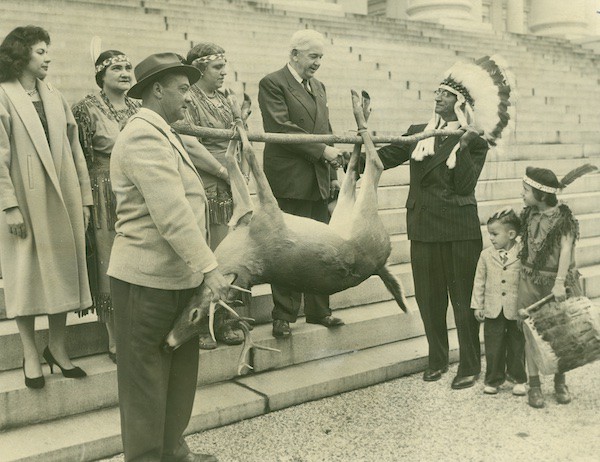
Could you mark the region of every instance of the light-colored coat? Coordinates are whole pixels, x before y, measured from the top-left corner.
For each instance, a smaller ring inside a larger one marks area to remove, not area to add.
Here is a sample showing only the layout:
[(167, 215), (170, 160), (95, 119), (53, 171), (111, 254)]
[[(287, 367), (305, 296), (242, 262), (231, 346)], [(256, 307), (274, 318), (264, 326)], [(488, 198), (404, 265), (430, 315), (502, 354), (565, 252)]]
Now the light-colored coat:
[(200, 177), (179, 140), (171, 131), (164, 119), (149, 109), (143, 108), (132, 117), (117, 139), (111, 157), (111, 180), (117, 203), (116, 235), (109, 264), (108, 275), (132, 284), (167, 290), (189, 289), (201, 285), (205, 272), (217, 266), (216, 259), (207, 244), (207, 201)]
[(18, 206), (23, 216), (28, 236), (24, 239), (9, 233), (5, 212), (0, 214), (0, 255), (3, 271), (7, 314), (9, 318), (28, 315), (53, 314), (87, 308), (91, 303), (86, 264), (83, 206), (93, 205), (90, 183), (85, 161), (78, 139), (77, 127), (69, 107), (61, 94), (49, 84), (38, 80), (37, 85), (48, 122), (50, 144), (47, 142), (42, 123), (29, 97), (17, 80), (0, 84), (0, 207), (1, 211)]
[(495, 319), (502, 311), (507, 320), (517, 320), (517, 291), (521, 266), (518, 256), (521, 246), (517, 242), (508, 253), (508, 258), (506, 264), (502, 264), (498, 250), (491, 245), (482, 251), (478, 263), (474, 283), (471, 305), (472, 309), (484, 309), (485, 318)]

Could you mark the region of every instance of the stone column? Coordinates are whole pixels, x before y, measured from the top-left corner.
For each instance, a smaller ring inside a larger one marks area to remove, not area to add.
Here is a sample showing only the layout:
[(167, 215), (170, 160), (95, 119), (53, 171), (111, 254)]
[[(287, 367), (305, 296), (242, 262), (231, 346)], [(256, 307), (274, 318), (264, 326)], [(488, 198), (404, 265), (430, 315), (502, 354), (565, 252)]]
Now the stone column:
[(475, 22), (480, 23), (482, 22), (482, 0), (472, 0), (472, 15), (474, 19)]
[(525, 33), (524, 22), (524, 0), (507, 0), (507, 28), (508, 32), (517, 33)]
[(407, 8), (407, 4), (408, 0), (386, 0), (385, 3), (385, 8), (386, 16), (392, 18), (408, 19), (406, 12)]
[(564, 37), (570, 38), (583, 36), (587, 35), (588, 20), (585, 15), (586, 9), (586, 0), (532, 0), (529, 18), (529, 28), (531, 32), (538, 35)]
[(408, 0), (406, 12), (411, 20), (430, 21), (434, 22), (461, 21), (475, 22), (472, 13), (472, 0)]
[(495, 31), (501, 32), (505, 30), (505, 26), (503, 18), (503, 2), (498, 0), (492, 0), (491, 5), (491, 9), (490, 13), (492, 26)]

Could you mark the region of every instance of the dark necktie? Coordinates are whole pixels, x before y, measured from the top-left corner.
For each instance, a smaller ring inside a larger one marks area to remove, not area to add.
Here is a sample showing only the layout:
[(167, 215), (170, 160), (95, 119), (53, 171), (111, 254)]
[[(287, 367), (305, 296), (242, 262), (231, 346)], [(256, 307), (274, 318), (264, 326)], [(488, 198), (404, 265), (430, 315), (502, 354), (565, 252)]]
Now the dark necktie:
[(500, 251), (499, 249), (500, 260), (501, 258), (502, 265), (506, 265), (506, 263), (508, 259), (508, 252), (505, 250), (501, 249)]
[[(445, 129), (447, 128), (447, 124), (446, 122), (442, 122), (444, 123), (438, 128), (441, 130)], [(440, 136), (440, 142), (442, 142), (446, 140), (447, 136)]]
[(314, 95), (311, 90), (307, 79), (303, 79), (302, 82), (302, 84), (304, 88), (310, 96), (314, 98)]

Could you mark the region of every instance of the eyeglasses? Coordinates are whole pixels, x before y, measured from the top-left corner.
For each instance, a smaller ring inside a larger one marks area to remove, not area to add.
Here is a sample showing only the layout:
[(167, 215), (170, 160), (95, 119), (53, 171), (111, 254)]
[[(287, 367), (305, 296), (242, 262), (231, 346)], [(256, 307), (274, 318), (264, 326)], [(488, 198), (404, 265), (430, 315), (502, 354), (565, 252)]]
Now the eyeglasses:
[(434, 95), (435, 97), (442, 96), (444, 97), (455, 96), (455, 95), (447, 90), (443, 89), (436, 89), (438, 90), (434, 91)]

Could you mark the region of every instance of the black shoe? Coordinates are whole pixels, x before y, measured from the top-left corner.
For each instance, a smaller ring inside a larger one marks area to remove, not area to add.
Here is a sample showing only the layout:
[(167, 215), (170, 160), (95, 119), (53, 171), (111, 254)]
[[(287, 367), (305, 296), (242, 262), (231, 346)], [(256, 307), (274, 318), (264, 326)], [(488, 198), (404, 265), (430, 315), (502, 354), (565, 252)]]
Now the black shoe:
[(555, 386), (556, 401), (560, 404), (567, 404), (571, 402), (571, 396), (567, 386), (563, 383), (564, 384), (556, 383)]
[(109, 350), (108, 355), (109, 359), (115, 364), (117, 364), (117, 357), (116, 353), (110, 352)]
[(479, 377), (479, 373), (475, 375), (461, 377), (457, 376), (453, 379), (451, 386), (452, 389), (465, 389), (474, 386)]
[(287, 337), (291, 335), (291, 330), (288, 321), (282, 320), (274, 320), (273, 323), (272, 335), (277, 338)]
[(344, 325), (344, 321), (338, 318), (331, 316), (326, 316), (322, 318), (311, 318), (307, 317), (306, 322), (310, 324), (319, 324), (329, 328), (333, 327), (338, 326)]
[(541, 390), (541, 387), (537, 386), (538, 387), (530, 387), (528, 394), (528, 403), (531, 407), (539, 409), (545, 407), (545, 402), (543, 394)]
[(25, 360), (23, 357), (23, 370), (25, 382), (26, 387), (33, 389), (40, 389), (44, 387), (45, 385), (45, 379), (43, 375), (39, 377), (34, 378), (30, 378), (26, 376), (25, 371)]
[(222, 342), (228, 345), (241, 345), (244, 341), (243, 333), (239, 330), (234, 330), (229, 326), (225, 326), (216, 332), (216, 336), (217, 340)]
[(77, 367), (70, 369), (65, 369), (59, 364), (57, 362), (51, 353), (48, 346), (43, 350), (43, 356), (46, 360), (50, 368), (51, 373), (53, 374), (53, 366), (55, 365), (59, 367), (61, 371), (63, 376), (67, 378), (82, 378), (88, 375), (81, 368)]
[(424, 371), (423, 376), (423, 380), (429, 382), (437, 381), (441, 379), (443, 373), (447, 372), (448, 370), (448, 366), (443, 367), (445, 368), (435, 370), (429, 368)]

